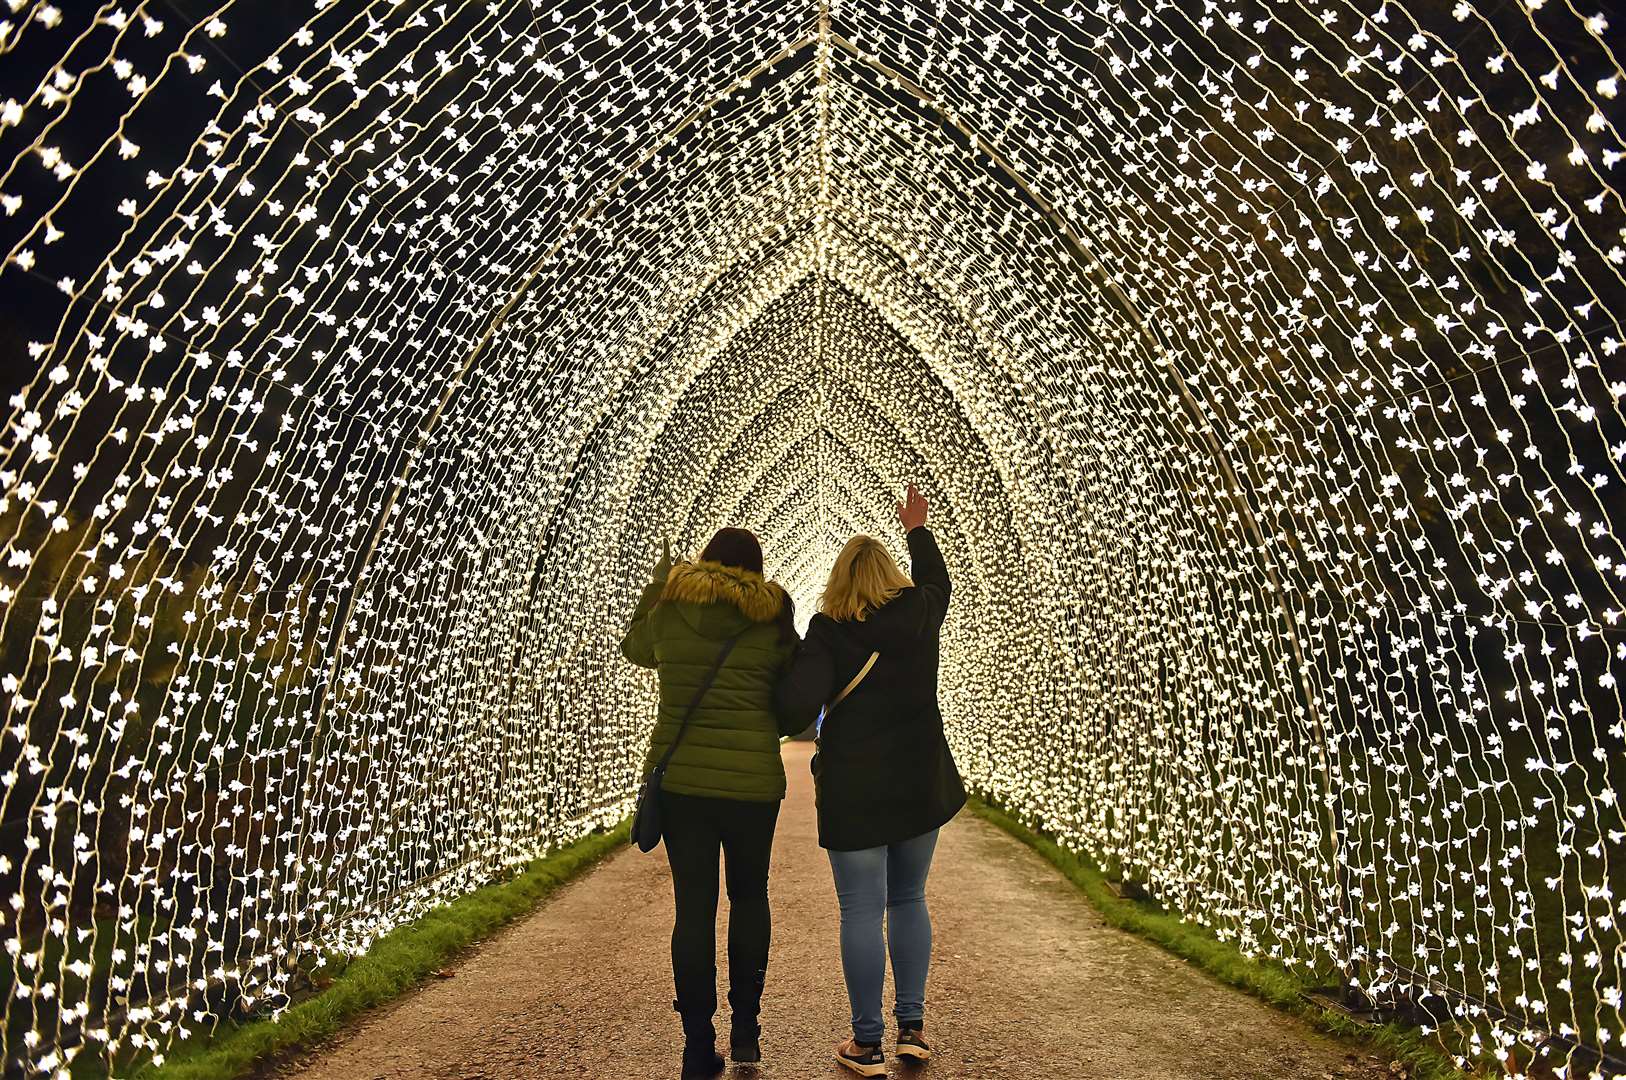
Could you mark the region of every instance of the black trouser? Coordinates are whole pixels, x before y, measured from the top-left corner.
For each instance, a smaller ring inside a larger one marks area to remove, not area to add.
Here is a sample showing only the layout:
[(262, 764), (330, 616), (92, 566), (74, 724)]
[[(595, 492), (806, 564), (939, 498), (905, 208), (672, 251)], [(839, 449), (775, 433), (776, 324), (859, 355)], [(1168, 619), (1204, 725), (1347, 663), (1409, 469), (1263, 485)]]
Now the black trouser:
[(722, 848), (730, 909), (728, 930), (729, 998), (736, 1029), (751, 1035), (757, 1019), (769, 948), (771, 927), (767, 888), (771, 849), (780, 801), (758, 802), (690, 796), (662, 792), (662, 834), (673, 876), (676, 916), (672, 939), (672, 960), (676, 993), (675, 1008), (682, 1014), (686, 1034), (702, 1043), (711, 1037), (711, 1019), (716, 1010), (715, 924), (718, 899), (718, 848)]

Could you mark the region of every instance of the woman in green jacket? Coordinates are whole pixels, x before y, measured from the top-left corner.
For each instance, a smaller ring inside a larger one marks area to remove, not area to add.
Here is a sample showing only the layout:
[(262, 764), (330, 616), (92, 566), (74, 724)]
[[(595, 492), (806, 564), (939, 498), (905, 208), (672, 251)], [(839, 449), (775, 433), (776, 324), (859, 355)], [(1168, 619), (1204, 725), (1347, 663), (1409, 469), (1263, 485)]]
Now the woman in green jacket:
[(663, 838), (673, 876), (676, 914), (671, 946), (676, 999), (685, 1037), (682, 1074), (687, 1077), (715, 1075), (725, 1064), (715, 1051), (716, 976), (714, 931), (718, 896), (718, 861), (721, 848), (731, 909), (728, 931), (729, 1000), (732, 1012), (731, 1055), (738, 1062), (760, 1061), (759, 1009), (771, 937), (767, 889), (771, 844), (786, 781), (778, 743), (782, 728), (773, 708), (774, 686), (797, 646), (793, 603), (781, 585), (764, 579), (761, 545), (749, 530), (726, 528), (716, 533), (697, 561), (674, 564), (664, 555), (641, 598), (622, 643), (622, 654), (633, 663), (658, 670), (660, 710), (644, 769), (646, 774), (676, 738), (684, 715), (726, 643), (735, 642), (696, 709), (667, 769), (661, 787)]

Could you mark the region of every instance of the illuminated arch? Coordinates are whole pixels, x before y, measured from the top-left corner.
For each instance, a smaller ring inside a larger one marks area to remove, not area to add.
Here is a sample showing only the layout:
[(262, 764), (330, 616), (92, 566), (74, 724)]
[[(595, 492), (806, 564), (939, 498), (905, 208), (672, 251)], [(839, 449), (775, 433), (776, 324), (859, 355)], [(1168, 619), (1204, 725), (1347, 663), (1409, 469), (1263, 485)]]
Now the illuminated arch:
[[(390, 926), (625, 813), (648, 730), (649, 685), (618, 657), (620, 626), (664, 536), (692, 552), (720, 524), (754, 527), (804, 615), (847, 532), (889, 535), (896, 487), (922, 481), (960, 587), (945, 638), (944, 714), (970, 784), (1244, 949), (1388, 994), (1440, 994), (1456, 1049), (1499, 1056), (1544, 1039), (1578, 1071), (1620, 1048), (1621, 705), (1623, 228), (1617, 27), (1568, 5), (1443, 6), (1358, 0), (1310, 6), (783, 3), (575, 6), (334, 3), (295, 20), (273, 6), (223, 0), (194, 23), (172, 10), (69, 12), (31, 1), (0, 17), (0, 342), (8, 350), (0, 504), (0, 893), (17, 897), (4, 1013), (6, 1057), (50, 1068), (162, 1049), (229, 1008), (277, 1005), (310, 955), (361, 951)], [(803, 356), (818, 358), (813, 394), (796, 392)]]

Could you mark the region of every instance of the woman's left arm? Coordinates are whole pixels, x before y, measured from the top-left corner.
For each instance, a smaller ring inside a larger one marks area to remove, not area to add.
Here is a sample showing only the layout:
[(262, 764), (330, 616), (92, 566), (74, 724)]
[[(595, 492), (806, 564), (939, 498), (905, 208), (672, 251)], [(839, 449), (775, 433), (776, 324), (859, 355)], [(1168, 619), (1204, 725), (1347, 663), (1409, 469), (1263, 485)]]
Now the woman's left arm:
[(829, 699), (834, 678), (832, 657), (815, 618), (809, 625), (807, 637), (798, 648), (794, 657), (775, 687), (775, 709), (781, 735), (794, 735), (806, 729), (816, 718), (820, 710)]
[(906, 541), (911, 558), (911, 576), (923, 601), (926, 625), (938, 627), (944, 620), (952, 591), (952, 587), (945, 561), (929, 528), (922, 524), (908, 531)]
[(652, 581), (645, 586), (621, 643), (621, 652), (626, 659), (637, 665), (648, 668), (657, 668), (657, 663), (654, 650), (654, 637), (649, 615), (659, 600), (672, 564), (669, 543), (664, 543), (662, 557), (652, 572)]
[(924, 606), (922, 630), (940, 626), (945, 616), (952, 589), (948, 569), (933, 535), (926, 526), (929, 510), (928, 502), (915, 485), (909, 483), (905, 499), (897, 503), (897, 516), (906, 534), (906, 542), (911, 558), (911, 576)]

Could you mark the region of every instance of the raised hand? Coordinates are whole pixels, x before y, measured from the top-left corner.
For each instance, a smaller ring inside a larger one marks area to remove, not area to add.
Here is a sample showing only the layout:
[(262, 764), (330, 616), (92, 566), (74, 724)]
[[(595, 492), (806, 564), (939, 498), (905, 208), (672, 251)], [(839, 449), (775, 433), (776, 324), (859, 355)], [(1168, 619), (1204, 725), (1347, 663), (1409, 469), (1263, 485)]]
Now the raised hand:
[(652, 573), (652, 580), (656, 582), (665, 582), (672, 565), (672, 558), (669, 539), (663, 539), (663, 554), (661, 559), (656, 565)]
[(916, 527), (926, 525), (928, 510), (928, 502), (912, 482), (907, 487), (906, 499), (896, 504), (896, 512), (899, 520), (906, 533)]

